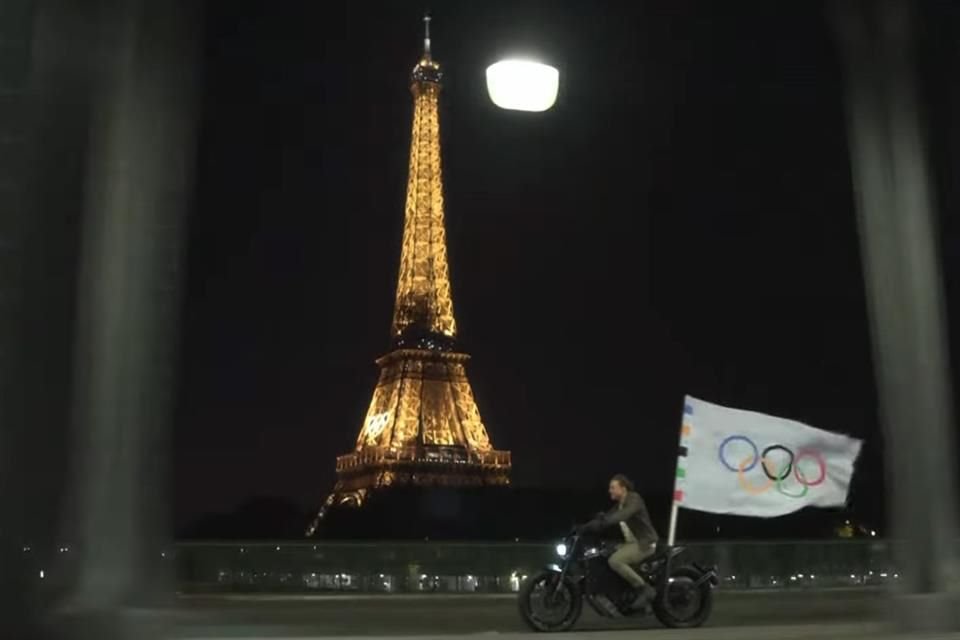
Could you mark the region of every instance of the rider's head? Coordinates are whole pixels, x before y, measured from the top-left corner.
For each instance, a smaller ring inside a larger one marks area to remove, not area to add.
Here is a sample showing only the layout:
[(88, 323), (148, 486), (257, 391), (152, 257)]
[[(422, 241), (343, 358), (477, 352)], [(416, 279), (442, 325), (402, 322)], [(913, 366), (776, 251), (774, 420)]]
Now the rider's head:
[(609, 487), (609, 493), (611, 500), (619, 502), (623, 500), (629, 491), (634, 491), (634, 486), (631, 480), (622, 474), (617, 474), (610, 480)]

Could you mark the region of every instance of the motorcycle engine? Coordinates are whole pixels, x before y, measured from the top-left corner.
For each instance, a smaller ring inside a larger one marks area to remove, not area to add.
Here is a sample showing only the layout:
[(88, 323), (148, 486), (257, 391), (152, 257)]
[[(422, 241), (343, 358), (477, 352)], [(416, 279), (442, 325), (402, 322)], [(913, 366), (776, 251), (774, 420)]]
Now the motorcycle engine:
[(621, 577), (610, 568), (606, 557), (598, 557), (588, 560), (587, 581), (587, 592), (593, 594), (604, 594), (614, 601), (619, 601), (622, 593), (628, 591), (628, 587)]

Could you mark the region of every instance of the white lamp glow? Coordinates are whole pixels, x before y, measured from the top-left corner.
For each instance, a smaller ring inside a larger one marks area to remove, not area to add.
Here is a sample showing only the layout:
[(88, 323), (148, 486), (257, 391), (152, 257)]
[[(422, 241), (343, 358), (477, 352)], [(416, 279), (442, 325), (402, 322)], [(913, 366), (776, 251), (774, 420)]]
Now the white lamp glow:
[(496, 63), (487, 68), (486, 73), (488, 92), (493, 103), (503, 109), (537, 112), (545, 111), (552, 107), (557, 98), (559, 81), (559, 71), (551, 66), (531, 61), (508, 59)]

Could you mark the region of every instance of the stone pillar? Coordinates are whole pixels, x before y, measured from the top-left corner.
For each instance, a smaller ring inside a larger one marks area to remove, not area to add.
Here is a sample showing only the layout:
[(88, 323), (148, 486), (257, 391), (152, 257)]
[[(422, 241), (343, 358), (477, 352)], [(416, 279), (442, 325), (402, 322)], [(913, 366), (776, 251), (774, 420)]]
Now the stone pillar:
[[(8, 0), (0, 5), (0, 165), (0, 636), (32, 640), (39, 637), (41, 617), (39, 594), (40, 579), (33, 547), (38, 532), (34, 525), (45, 516), (56, 515), (56, 510), (47, 509), (51, 496), (44, 491), (50, 469), (37, 466), (36, 443), (52, 435), (30, 414), (30, 361), (43, 362), (41, 349), (31, 353), (27, 328), (30, 324), (28, 291), (37, 278), (31, 263), (37, 263), (37, 245), (31, 242), (37, 222), (36, 210), (32, 203), (30, 184), (33, 144), (30, 123), (30, 77), (32, 38), (33, 0)], [(56, 465), (56, 457), (52, 455), (48, 462)]]
[(914, 15), (907, 0), (885, 0), (878, 2), (849, 2), (837, 4), (836, 22), (846, 66), (849, 142), (878, 393), (886, 449), (889, 502), (888, 516), (895, 540), (895, 556), (902, 578), (896, 597), (904, 600), (889, 608), (902, 628), (910, 630), (950, 630), (960, 628), (960, 609), (956, 595), (958, 573), (956, 543), (958, 539), (954, 425), (938, 241), (934, 222), (935, 198), (925, 147), (913, 60)]
[[(39, 25), (67, 37), (43, 39), (52, 60), (73, 55), (88, 62), (89, 76), (82, 220), (79, 231), (76, 312), (73, 351), (72, 461), (64, 529), (75, 543), (76, 567), (61, 607), (53, 614), (53, 627), (69, 638), (149, 638), (163, 635), (165, 617), (157, 611), (173, 593), (171, 566), (160, 554), (169, 545), (168, 453), (178, 318), (183, 213), (193, 195), (192, 170), (197, 145), (194, 130), (195, 8), (189, 0), (105, 0), (77, 3), (70, 0), (49, 0), (43, 4)], [(63, 16), (71, 15), (65, 35)]]

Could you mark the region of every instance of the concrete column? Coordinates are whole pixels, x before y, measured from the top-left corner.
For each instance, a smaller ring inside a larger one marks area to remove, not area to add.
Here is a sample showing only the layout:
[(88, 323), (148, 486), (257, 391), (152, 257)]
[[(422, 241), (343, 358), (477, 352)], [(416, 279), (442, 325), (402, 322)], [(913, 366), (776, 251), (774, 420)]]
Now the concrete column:
[(27, 292), (35, 276), (31, 263), (36, 255), (31, 240), (37, 217), (31, 196), (29, 168), (32, 160), (32, 137), (30, 131), (30, 78), (32, 35), (33, 0), (9, 0), (0, 5), (0, 636), (33, 640), (40, 635), (41, 609), (38, 599), (40, 582), (34, 554), (26, 550), (38, 532), (34, 527), (50, 496), (44, 494), (43, 475), (46, 470), (32, 466), (34, 445), (45, 433), (44, 426), (29, 416), (28, 365), (30, 356), (26, 328), (30, 323)]
[(192, 171), (196, 145), (194, 132), (195, 10), (189, 1), (141, 0), (108, 0), (78, 4), (68, 0), (52, 0), (44, 7), (50, 12), (85, 12), (77, 41), (90, 43), (93, 51), (83, 216), (80, 238), (73, 376), (73, 458), (65, 529), (76, 543), (76, 572), (62, 606), (54, 613), (54, 624), (67, 638), (160, 638), (167, 620), (159, 610), (173, 593), (171, 565), (160, 553), (169, 546), (168, 452), (179, 303), (181, 232), (184, 210), (193, 195)]
[(838, 4), (836, 20), (846, 66), (849, 141), (877, 383), (887, 462), (889, 501), (888, 517), (895, 540), (895, 554), (902, 580), (895, 596), (904, 600), (890, 608), (902, 628), (912, 630), (960, 630), (960, 609), (956, 593), (958, 573), (956, 545), (958, 539), (954, 425), (940, 260), (934, 218), (935, 198), (928, 165), (915, 77), (913, 53), (914, 18), (909, 1), (887, 0), (879, 2), (847, 2)]

